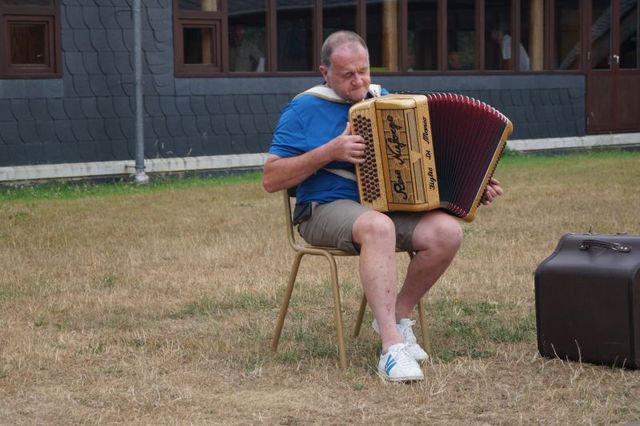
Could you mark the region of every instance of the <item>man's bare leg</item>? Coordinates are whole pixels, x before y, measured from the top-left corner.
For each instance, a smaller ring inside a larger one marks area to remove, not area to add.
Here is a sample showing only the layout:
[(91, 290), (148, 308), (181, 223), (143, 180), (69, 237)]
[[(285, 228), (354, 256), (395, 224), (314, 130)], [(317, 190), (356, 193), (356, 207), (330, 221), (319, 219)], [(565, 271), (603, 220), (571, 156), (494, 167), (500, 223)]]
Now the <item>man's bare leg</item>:
[(403, 318), (410, 318), (413, 310), (419, 301), (447, 269), (453, 260), (462, 242), (462, 231), (458, 219), (448, 214), (438, 211), (434, 211), (425, 215), (416, 226), (413, 236), (413, 246), (416, 252), (409, 265), (404, 284), (397, 297), (395, 312), (397, 321)]
[(382, 344), (382, 351), (386, 352), (390, 345), (404, 342), (396, 327), (397, 266), (396, 261), (395, 247), (396, 241), (394, 224), (386, 215), (373, 211), (361, 215), (354, 223), (352, 232), (354, 242), (360, 245), (359, 268), (360, 277), (367, 300), (378, 323)]

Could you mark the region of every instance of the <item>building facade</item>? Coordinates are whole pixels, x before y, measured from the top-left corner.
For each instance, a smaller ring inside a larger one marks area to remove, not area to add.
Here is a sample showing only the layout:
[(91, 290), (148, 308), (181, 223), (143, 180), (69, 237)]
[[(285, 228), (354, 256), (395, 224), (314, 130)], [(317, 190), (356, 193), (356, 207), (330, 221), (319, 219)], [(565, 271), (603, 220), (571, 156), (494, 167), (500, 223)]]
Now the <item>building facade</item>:
[[(144, 155), (148, 164), (178, 169), (261, 165), (282, 107), (296, 94), (321, 81), (318, 69), (322, 39), (339, 28), (359, 32), (370, 46), (373, 79), (391, 91), (422, 92), (447, 91), (471, 96), (498, 108), (514, 122), (513, 140), (534, 142), (560, 138), (581, 138), (602, 134), (640, 133), (640, 17), (637, 0), (145, 0), (141, 1), (144, 114)], [(115, 174), (135, 158), (134, 22), (132, 0), (0, 0), (0, 181), (28, 178), (72, 176), (60, 170), (76, 167), (79, 174)], [(86, 168), (86, 164), (114, 166)]]

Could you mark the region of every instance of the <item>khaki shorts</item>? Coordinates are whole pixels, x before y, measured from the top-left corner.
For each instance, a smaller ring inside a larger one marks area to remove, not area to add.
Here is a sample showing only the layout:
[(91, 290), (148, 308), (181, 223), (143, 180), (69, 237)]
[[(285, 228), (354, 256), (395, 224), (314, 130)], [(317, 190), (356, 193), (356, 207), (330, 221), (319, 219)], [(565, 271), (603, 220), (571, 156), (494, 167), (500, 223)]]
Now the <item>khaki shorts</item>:
[[(353, 224), (360, 215), (371, 210), (354, 201), (350, 200), (339, 200), (324, 204), (313, 203), (312, 214), (311, 218), (299, 224), (299, 231), (301, 235), (309, 244), (335, 247), (348, 252), (359, 253), (359, 247), (352, 241), (352, 232)], [(396, 233), (396, 245), (398, 249), (406, 251), (413, 250), (412, 239), (414, 229), (424, 213), (402, 212), (385, 213), (391, 218), (395, 225)]]

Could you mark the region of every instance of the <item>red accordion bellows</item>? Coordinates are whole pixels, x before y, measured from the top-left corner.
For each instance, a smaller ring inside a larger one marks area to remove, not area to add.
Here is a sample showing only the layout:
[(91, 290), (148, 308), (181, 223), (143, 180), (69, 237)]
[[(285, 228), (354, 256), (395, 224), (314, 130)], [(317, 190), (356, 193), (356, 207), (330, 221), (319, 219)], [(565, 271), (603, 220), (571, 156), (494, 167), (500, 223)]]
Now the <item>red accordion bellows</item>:
[(494, 171), (498, 161), (506, 144), (506, 140), (512, 131), (512, 125), (508, 118), (491, 106), (470, 97), (445, 93), (435, 93), (427, 95), (435, 157), (441, 209), (442, 208), (459, 217), (472, 220), (487, 184)]

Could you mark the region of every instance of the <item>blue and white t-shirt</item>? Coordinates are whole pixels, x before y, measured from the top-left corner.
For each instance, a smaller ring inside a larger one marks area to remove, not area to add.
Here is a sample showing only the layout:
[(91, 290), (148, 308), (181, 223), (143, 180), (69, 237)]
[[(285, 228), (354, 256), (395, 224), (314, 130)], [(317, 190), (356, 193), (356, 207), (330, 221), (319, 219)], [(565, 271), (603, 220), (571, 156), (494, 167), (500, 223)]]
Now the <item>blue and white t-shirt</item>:
[[(283, 110), (274, 133), (269, 153), (284, 158), (300, 155), (312, 150), (328, 142), (341, 134), (344, 130), (348, 121), (348, 111), (352, 104), (341, 102), (336, 102), (309, 94), (302, 94), (293, 99)], [(321, 169), (298, 185), (296, 198), (298, 203), (318, 202), (325, 203), (341, 199), (359, 200), (356, 182), (337, 175), (325, 170)], [(332, 162), (324, 167), (334, 169), (343, 169), (354, 173), (354, 165), (347, 162)], [(381, 95), (388, 94), (383, 88)]]

